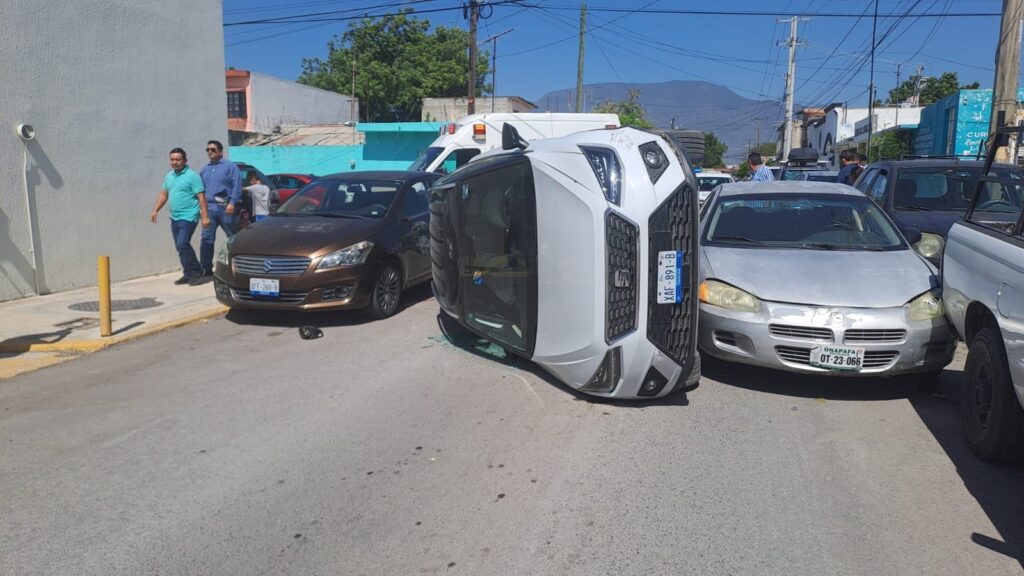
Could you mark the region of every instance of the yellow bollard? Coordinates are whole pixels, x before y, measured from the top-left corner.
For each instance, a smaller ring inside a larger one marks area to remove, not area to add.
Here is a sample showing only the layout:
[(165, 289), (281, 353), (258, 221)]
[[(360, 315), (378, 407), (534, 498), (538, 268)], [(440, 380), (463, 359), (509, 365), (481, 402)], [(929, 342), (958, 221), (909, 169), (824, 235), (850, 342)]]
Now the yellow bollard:
[(112, 333), (111, 304), (110, 287), (110, 267), (109, 256), (98, 256), (98, 263), (99, 310), (100, 318), (100, 333), (101, 337), (109, 337)]

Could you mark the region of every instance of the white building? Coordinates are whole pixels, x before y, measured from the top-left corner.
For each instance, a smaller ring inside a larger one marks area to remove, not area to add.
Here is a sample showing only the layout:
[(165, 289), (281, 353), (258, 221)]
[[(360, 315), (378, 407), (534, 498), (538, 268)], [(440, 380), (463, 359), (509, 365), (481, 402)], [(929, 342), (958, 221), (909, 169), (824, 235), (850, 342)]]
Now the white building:
[(808, 124), (806, 138), (807, 146), (814, 148), (818, 151), (820, 159), (827, 160), (833, 169), (838, 169), (838, 155), (835, 144), (854, 137), (857, 122), (868, 117), (868, 108), (845, 108), (842, 103), (832, 103), (824, 108), (825, 116)]
[[(174, 270), (179, 266), (165, 207), (156, 226), (148, 220), (168, 166), (168, 152), (175, 147), (185, 148), (195, 169), (205, 165), (204, 143), (209, 139), (226, 140), (224, 93), (224, 56), (221, 2), (204, 0), (46, 0), (3, 0), (0, 21), (0, 205), (0, 301), (96, 284), (96, 256), (109, 255), (114, 281)], [(14, 130), (17, 125), (32, 124), (36, 137), (26, 142)]]
[(250, 71), (230, 69), (225, 71), (225, 83), (227, 98), (227, 126), (233, 132), (267, 134), (281, 131), (285, 125), (337, 125), (357, 122), (359, 113), (358, 101), (350, 96)]

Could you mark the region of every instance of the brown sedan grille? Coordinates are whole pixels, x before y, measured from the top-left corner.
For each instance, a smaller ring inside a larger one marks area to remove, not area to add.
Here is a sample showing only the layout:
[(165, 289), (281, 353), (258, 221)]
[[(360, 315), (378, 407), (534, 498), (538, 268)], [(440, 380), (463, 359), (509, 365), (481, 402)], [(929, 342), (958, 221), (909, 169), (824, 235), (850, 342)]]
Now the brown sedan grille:
[(253, 296), (249, 290), (239, 289), (232, 289), (237, 299), (243, 301), (290, 304), (302, 303), (307, 297), (310, 292), (290, 291), (282, 291), (278, 297)]
[(309, 266), (311, 259), (302, 257), (267, 256), (237, 255), (232, 258), (236, 272), (251, 276), (268, 276), (272, 277), (295, 276), (301, 276)]

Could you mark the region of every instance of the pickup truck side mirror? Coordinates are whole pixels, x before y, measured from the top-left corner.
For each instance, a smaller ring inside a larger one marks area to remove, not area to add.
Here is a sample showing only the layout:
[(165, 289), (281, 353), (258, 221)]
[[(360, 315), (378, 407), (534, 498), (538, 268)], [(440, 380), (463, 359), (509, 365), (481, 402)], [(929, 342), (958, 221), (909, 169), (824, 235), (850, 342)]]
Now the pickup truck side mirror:
[(906, 238), (909, 244), (912, 246), (920, 242), (922, 238), (922, 233), (919, 229), (912, 227), (906, 227), (901, 229), (901, 231)]

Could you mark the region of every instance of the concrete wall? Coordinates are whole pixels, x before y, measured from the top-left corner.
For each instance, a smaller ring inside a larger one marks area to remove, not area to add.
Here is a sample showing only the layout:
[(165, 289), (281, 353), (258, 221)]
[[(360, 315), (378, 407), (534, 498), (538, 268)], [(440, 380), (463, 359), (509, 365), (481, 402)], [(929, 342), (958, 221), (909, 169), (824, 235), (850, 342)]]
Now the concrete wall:
[[(257, 73), (251, 73), (248, 91), (249, 132), (269, 133), (273, 131), (274, 127), (283, 124), (341, 124), (353, 120), (351, 113), (352, 97)], [(358, 104), (355, 112), (358, 117)]]
[[(187, 149), (195, 166), (202, 167), (206, 139), (226, 139), (221, 2), (214, 0), (47, 0), (5, 0), (0, 11), (0, 272), (0, 301), (96, 284), (96, 256), (109, 255), (115, 281), (172, 270), (179, 267), (165, 208), (158, 225), (151, 224), (148, 217), (168, 168), (168, 151), (177, 145)], [(21, 122), (34, 125), (37, 137), (26, 146), (15, 134), (13, 127)]]
[[(421, 120), (425, 122), (454, 122), (468, 114), (468, 100), (464, 97), (452, 97), (450, 98), (424, 98), (422, 103)], [(536, 109), (531, 103), (519, 97), (493, 97), (493, 111), (492, 107), (492, 97), (486, 96), (476, 97), (475, 106), (476, 113), (526, 113)]]

